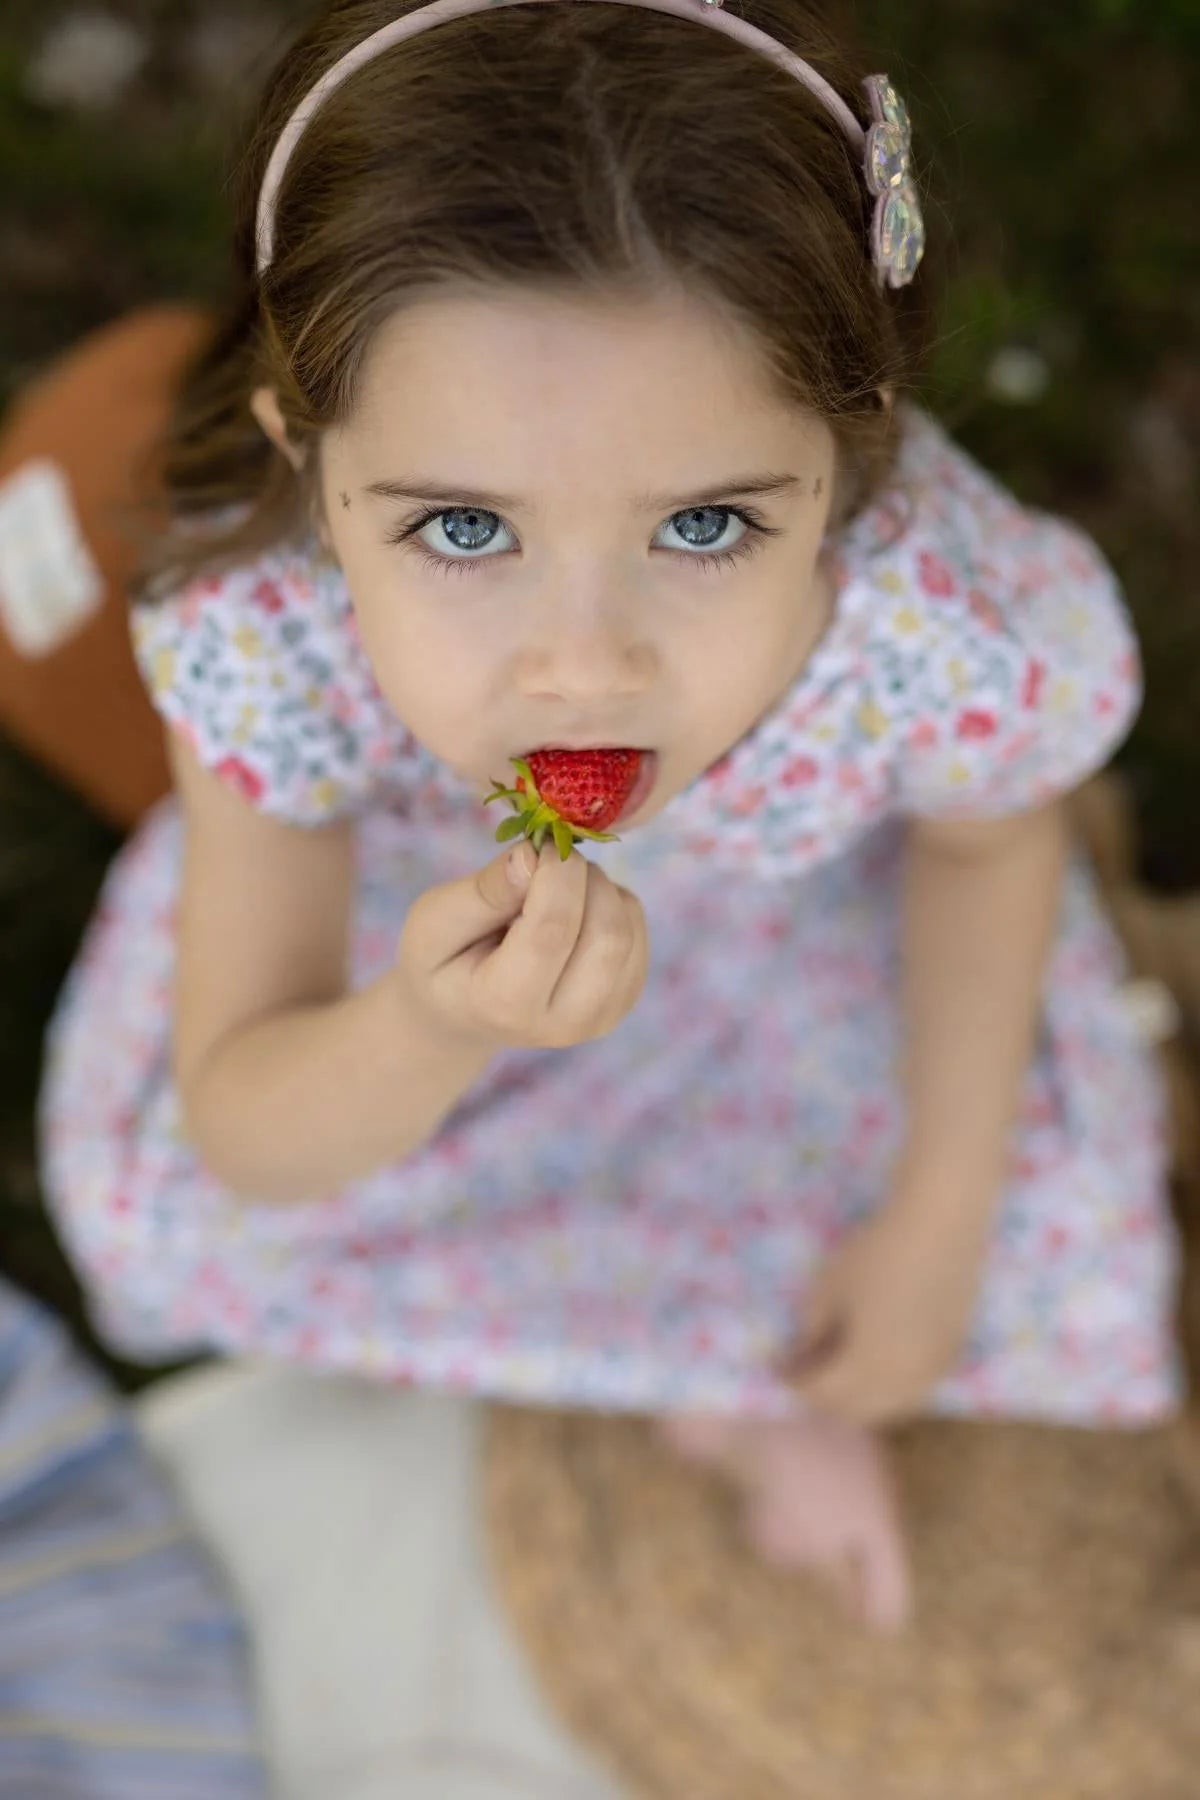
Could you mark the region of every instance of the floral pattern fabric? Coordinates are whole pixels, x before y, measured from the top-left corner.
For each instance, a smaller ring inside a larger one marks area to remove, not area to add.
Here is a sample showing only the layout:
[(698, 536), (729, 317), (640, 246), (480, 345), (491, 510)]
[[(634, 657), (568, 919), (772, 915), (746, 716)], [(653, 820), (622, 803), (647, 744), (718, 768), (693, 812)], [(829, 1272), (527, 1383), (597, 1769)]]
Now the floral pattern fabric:
[[(903, 1123), (899, 1078), (899, 881), (906, 818), (1002, 816), (1064, 793), (1105, 761), (1127, 732), (1141, 697), (1137, 648), (1113, 572), (1083, 532), (1018, 503), (919, 409), (906, 408), (900, 461), (884, 495), (830, 544), (838, 590), (831, 624), (793, 686), (730, 751), (648, 822), (586, 852), (640, 895), (655, 955), (643, 997), (612, 1034), (566, 1050), (501, 1053), (429, 1140), (406, 1160), (303, 1207), (266, 1206), (224, 1190), (187, 1144), (170, 1075), (171, 1000), (182, 829), (174, 800), (159, 806), (118, 856), (51, 1026), (41, 1116), (47, 1193), (104, 1333), (126, 1355), (167, 1359), (206, 1346), (528, 1401), (624, 1408), (783, 1412), (794, 1404), (770, 1365), (803, 1317), (806, 1287), (841, 1235), (883, 1202)], [(1121, 957), (1083, 864), (1069, 872), (1003, 1198), (969, 1344), (929, 1399), (933, 1412), (1135, 1424), (1170, 1415), (1184, 1393), (1171, 1318), (1178, 1256), (1167, 1203), (1162, 1092), (1120, 1000)], [(340, 572), (297, 547), (194, 584), (135, 614), (136, 651), (156, 704), (207, 764), (266, 813), (301, 826), (355, 818), (359, 863), (351, 951), (358, 984), (385, 968), (414, 897), (487, 861), (496, 824), (474, 792), (389, 714), (359, 644)]]

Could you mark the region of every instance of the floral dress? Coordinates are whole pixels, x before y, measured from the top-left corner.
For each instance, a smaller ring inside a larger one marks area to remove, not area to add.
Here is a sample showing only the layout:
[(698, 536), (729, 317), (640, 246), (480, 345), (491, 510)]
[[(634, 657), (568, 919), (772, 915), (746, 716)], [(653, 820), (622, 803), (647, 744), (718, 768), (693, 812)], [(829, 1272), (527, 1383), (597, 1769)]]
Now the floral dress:
[[(1089, 538), (1067, 523), (1020, 505), (922, 411), (906, 407), (900, 461), (883, 495), (833, 539), (836, 599), (830, 626), (793, 685), (740, 740), (651, 820), (585, 851), (642, 900), (653, 961), (640, 1001), (607, 1037), (565, 1049), (502, 1051), (428, 1140), (405, 1159), (314, 1201), (285, 1208), (230, 1191), (202, 1166), (183, 1129), (169, 1065), (182, 825), (174, 799), (160, 803), (118, 855), (49, 1031), (40, 1122), (48, 1202), (88, 1290), (95, 1323), (116, 1351), (146, 1361), (217, 1349), (533, 1403), (780, 1414), (795, 1405), (772, 1365), (803, 1319), (808, 1283), (846, 1232), (884, 1203), (900, 1136), (899, 885), (906, 818), (1002, 816), (1052, 799), (1101, 765), (1126, 733), (1141, 698), (1137, 651), (1115, 578)], [(1136, 1425), (1172, 1414), (1184, 1391), (1171, 1325), (1178, 1254), (1166, 1193), (1163, 1094), (1120, 997), (1123, 963), (1082, 860), (1070, 872), (976, 1315), (959, 1360), (928, 1397), (932, 1413)], [(299, 547), (192, 584), (134, 615), (136, 653), (157, 706), (203, 759), (266, 814), (306, 827), (347, 815), (356, 822), (357, 883), (350, 952), (356, 985), (385, 969), (415, 896), (483, 865), (494, 852), (495, 811), (389, 713), (362, 651), (342, 574)]]

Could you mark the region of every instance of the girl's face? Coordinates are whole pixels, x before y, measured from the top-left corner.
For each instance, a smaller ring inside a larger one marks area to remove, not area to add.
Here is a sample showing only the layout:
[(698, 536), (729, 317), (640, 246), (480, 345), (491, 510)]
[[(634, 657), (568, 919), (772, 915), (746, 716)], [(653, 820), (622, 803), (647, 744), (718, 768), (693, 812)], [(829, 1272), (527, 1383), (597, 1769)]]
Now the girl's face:
[[(828, 620), (833, 592), (820, 552), (832, 499), (834, 440), (825, 422), (784, 407), (770, 392), (751, 346), (710, 311), (685, 299), (631, 303), (529, 295), (440, 298), (399, 313), (375, 338), (352, 420), (322, 440), (319, 486), (329, 540), (348, 582), (363, 645), (383, 694), (417, 739), (482, 792), (516, 778), (510, 759), (548, 745), (634, 747), (658, 752), (654, 789), (627, 822), (644, 822), (737, 742), (792, 684)], [(776, 491), (748, 491), (769, 478)]]

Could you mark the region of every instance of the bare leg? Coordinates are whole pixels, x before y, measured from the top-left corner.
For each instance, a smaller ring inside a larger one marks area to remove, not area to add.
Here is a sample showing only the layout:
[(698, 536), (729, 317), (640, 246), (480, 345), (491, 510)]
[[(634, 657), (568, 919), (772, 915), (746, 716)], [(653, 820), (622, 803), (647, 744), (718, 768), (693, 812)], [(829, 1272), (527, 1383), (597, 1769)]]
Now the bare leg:
[(911, 1613), (911, 1578), (890, 1468), (875, 1434), (869, 1431), (816, 1413), (793, 1420), (760, 1422), (709, 1416), (664, 1419), (661, 1431), (676, 1452), (725, 1473), (741, 1487), (746, 1496), (748, 1537), (755, 1548), (769, 1563), (816, 1570), (834, 1582), (856, 1619), (877, 1632), (897, 1632)]

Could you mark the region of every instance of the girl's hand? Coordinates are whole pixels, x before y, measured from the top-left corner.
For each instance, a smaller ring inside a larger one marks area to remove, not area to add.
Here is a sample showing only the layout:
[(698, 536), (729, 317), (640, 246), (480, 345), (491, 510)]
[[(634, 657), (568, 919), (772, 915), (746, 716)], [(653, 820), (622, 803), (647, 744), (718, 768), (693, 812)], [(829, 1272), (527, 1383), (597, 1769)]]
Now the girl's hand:
[(989, 1239), (990, 1210), (971, 1198), (955, 1208), (926, 1208), (898, 1193), (880, 1214), (855, 1229), (816, 1278), (803, 1338), (786, 1359), (780, 1372), (801, 1397), (820, 1410), (863, 1425), (879, 1425), (912, 1416), (961, 1354), (977, 1302)]
[[(651, 957), (647, 925), (641, 902), (575, 850), (564, 862), (551, 840), (538, 857), (529, 844), (505, 852), (472, 876), (428, 889), (416, 898), (405, 921), (395, 966), (409, 1003), (417, 1003), (443, 1032), (491, 1048), (562, 1048), (601, 1037), (612, 1031), (635, 1005), (645, 986)], [(507, 874), (513, 856), (528, 858), (534, 868), (515, 884)]]

